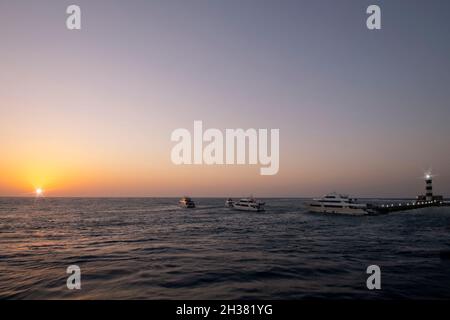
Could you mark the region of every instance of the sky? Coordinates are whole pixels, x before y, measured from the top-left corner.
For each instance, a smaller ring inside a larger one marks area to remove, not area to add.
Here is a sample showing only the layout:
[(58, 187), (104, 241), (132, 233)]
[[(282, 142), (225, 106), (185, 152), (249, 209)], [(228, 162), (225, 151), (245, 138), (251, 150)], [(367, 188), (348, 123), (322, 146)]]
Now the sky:
[[(433, 168), (435, 193), (450, 196), (450, 1), (376, 1), (354, 0), (329, 1), (273, 0), (136, 0), (128, 1), (74, 0), (0, 1), (0, 196), (30, 196), (38, 188), (44, 188), (46, 196), (206, 196), (311, 197), (335, 191), (362, 197), (414, 197), (424, 190), (423, 173)], [(260, 176), (259, 165), (175, 166), (169, 157), (175, 143), (169, 139), (173, 130), (184, 127), (192, 132), (194, 120), (202, 120), (205, 128), (275, 128), (280, 130), (280, 169), (276, 176)], [(72, 4), (80, 5), (82, 14), (82, 30), (71, 31), (66, 28), (66, 7)], [(371, 4), (380, 5), (382, 14), (382, 30), (371, 31), (366, 28), (366, 8)]]

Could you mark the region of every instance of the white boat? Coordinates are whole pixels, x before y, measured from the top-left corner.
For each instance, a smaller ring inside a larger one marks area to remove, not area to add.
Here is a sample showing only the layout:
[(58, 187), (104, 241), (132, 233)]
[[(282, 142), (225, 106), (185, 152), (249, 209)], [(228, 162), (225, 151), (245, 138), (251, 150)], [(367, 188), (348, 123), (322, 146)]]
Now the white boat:
[(348, 196), (335, 193), (331, 193), (321, 198), (315, 199), (307, 205), (310, 212), (319, 213), (344, 214), (342, 215), (366, 215), (372, 212), (371, 211), (368, 205), (363, 203), (358, 203), (356, 199), (351, 198)]
[(195, 204), (191, 198), (187, 197), (184, 197), (179, 200), (179, 205), (184, 208), (195, 208)]
[(234, 201), (230, 198), (228, 198), (225, 202), (225, 207), (232, 208), (234, 203)]
[(243, 198), (245, 199), (241, 199), (237, 202), (233, 203), (232, 207), (237, 210), (246, 211), (252, 211), (257, 212), (264, 211), (264, 207), (265, 203), (263, 202), (257, 202), (255, 199), (251, 198)]

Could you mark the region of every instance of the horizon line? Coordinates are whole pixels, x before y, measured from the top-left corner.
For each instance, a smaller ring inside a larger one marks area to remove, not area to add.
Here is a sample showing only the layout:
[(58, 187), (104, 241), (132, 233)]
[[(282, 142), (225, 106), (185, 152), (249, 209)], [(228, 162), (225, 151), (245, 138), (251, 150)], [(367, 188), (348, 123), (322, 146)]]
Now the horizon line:
[[(172, 198), (177, 199), (183, 196), (42, 196), (38, 197), (34, 196), (4, 196), (0, 195), (0, 199), (10, 198), (31, 199), (92, 199), (143, 199)], [(394, 197), (368, 196), (363, 196), (357, 197), (355, 196), (351, 198), (362, 199), (397, 199), (401, 200), (406, 199), (413, 200), (417, 197), (400, 196)], [(254, 198), (267, 199), (311, 199), (320, 196), (314, 196), (310, 197), (304, 196), (262, 196), (260, 197), (256, 197)], [(235, 197), (231, 196), (188, 196), (194, 198), (227, 199), (225, 198), (246, 198), (240, 195)], [(450, 197), (446, 197), (442, 197), (446, 200), (450, 199)]]

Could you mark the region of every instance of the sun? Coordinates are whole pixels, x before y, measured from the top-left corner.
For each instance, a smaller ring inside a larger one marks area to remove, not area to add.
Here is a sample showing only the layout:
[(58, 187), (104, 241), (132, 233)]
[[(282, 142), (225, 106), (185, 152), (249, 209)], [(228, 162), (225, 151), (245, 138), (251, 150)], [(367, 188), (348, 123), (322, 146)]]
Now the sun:
[(38, 195), (38, 197), (43, 195), (43, 189), (41, 188), (36, 188), (35, 193), (37, 197)]

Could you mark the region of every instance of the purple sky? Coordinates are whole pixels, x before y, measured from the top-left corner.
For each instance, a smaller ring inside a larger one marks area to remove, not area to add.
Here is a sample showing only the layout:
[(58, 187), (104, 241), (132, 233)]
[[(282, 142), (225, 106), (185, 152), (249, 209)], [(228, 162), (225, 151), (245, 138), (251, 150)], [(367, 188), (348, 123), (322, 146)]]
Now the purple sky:
[[(313, 196), (332, 191), (346, 192), (359, 196), (414, 196), (424, 190), (420, 175), (431, 166), (436, 174), (435, 187), (437, 193), (450, 195), (450, 39), (450, 1), (298, 1), (282, 0), (84, 1), (0, 1), (0, 147), (2, 151), (0, 169), (6, 178), (0, 181), (0, 195), (22, 195), (40, 185), (54, 195), (175, 196), (186, 194), (199, 195)], [(269, 177), (259, 177), (259, 167), (176, 167), (170, 162), (171, 132), (178, 127), (192, 129), (194, 120), (202, 120), (207, 128), (280, 128), (280, 174)], [(82, 10), (82, 31), (68, 31), (65, 27), (65, 9), (70, 4), (79, 4)], [(382, 31), (369, 31), (366, 27), (366, 7), (376, 3), (382, 8)]]

